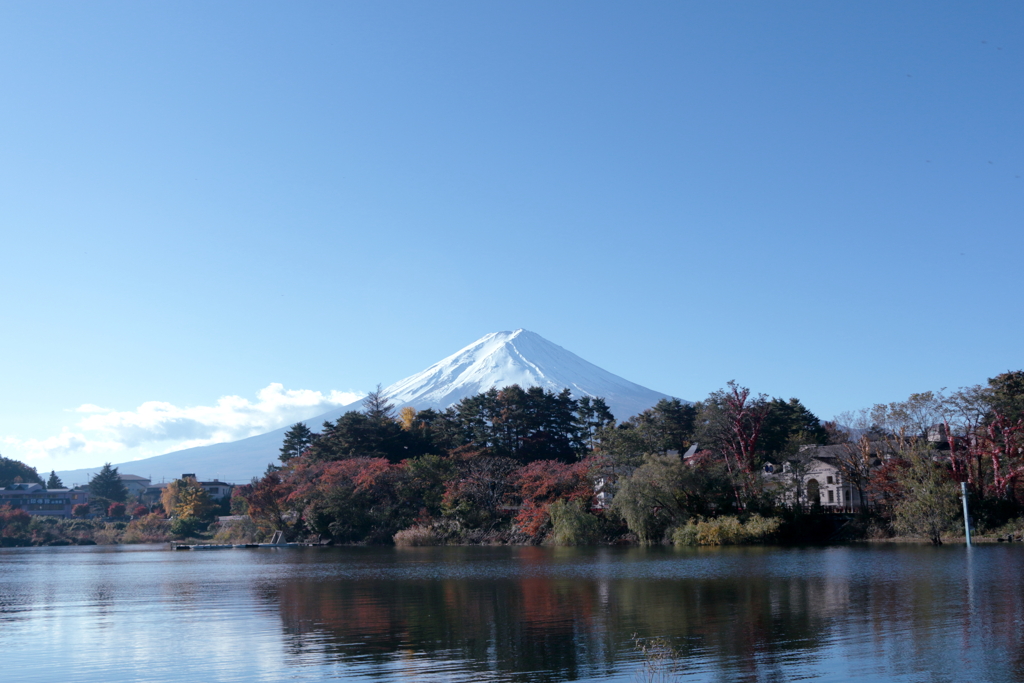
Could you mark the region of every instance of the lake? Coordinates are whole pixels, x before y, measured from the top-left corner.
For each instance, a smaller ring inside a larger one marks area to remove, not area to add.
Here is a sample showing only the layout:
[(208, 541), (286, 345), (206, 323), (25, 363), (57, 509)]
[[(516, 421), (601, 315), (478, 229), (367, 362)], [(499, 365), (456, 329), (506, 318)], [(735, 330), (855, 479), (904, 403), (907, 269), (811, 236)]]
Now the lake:
[[(527, 547), (251, 549), (177, 552), (154, 546), (0, 549), (0, 669), (4, 681), (176, 682), (365, 680), (476, 681), (1024, 681), (1024, 546), (985, 545), (974, 548), (882, 545), (817, 548), (604, 548), (570, 549)], [(656, 657), (646, 658), (635, 648), (634, 633), (655, 650)]]

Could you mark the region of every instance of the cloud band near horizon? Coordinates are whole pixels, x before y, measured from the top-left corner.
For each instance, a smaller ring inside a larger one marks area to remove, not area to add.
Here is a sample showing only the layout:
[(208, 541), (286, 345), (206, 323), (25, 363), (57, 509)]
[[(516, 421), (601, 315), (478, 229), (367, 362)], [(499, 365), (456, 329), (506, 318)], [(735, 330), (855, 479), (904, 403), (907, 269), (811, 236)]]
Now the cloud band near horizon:
[(36, 466), (68, 468), (68, 461), (76, 456), (109, 454), (109, 459), (115, 459), (129, 451), (155, 451), (139, 453), (137, 457), (145, 457), (192, 447), (232, 441), (267, 432), (359, 400), (363, 394), (333, 390), (328, 393), (304, 389), (286, 390), (281, 383), (272, 383), (257, 392), (256, 402), (234, 395), (221, 397), (214, 406), (179, 407), (167, 402), (147, 401), (134, 410), (121, 411), (85, 403), (72, 411), (85, 415), (71, 428), (65, 427), (60, 434), (41, 439), (5, 437), (3, 443), (14, 448), (11, 456)]

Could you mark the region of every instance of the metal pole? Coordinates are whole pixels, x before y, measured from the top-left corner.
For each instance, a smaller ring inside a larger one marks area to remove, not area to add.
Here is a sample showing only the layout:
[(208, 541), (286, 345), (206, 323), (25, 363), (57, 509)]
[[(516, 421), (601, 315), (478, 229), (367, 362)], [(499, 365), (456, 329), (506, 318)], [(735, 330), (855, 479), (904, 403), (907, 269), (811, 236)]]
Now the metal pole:
[(966, 485), (965, 481), (961, 483), (962, 500), (964, 519), (966, 544), (969, 548), (971, 545), (971, 535), (969, 521), (968, 505)]

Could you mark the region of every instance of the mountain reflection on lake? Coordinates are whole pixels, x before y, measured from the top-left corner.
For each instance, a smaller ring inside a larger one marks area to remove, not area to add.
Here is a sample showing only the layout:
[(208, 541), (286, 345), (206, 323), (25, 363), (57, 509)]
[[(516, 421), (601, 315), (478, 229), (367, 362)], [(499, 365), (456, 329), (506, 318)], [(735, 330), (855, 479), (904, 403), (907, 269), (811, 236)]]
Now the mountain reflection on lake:
[(202, 681), (363, 680), (641, 680), (646, 673), (631, 636), (665, 638), (676, 651), (659, 670), (667, 679), (760, 681), (817, 680), (1024, 680), (1024, 549), (1019, 546), (946, 547), (862, 546), (835, 548), (620, 549), (486, 548), (344, 548), (171, 552), (161, 548), (40, 548), (0, 550), (0, 649), (5, 655), (5, 680)]

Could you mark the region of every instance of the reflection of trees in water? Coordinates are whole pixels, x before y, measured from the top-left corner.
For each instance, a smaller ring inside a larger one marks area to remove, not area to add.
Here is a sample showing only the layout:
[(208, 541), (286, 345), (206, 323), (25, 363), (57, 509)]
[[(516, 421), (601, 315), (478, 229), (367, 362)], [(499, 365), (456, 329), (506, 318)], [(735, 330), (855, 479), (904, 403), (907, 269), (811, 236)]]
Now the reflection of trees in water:
[(711, 651), (727, 661), (754, 661), (753, 654), (760, 653), (759, 667), (772, 664), (762, 656), (776, 650), (813, 649), (826, 626), (820, 606), (832, 604), (827, 587), (798, 580), (776, 583), (727, 580), (628, 581), (567, 580), (536, 577), (518, 580), (409, 582), (385, 581), (287, 582), (274, 591), (284, 623), (298, 654), (308, 651), (303, 643), (308, 637), (341, 658), (369, 658), (382, 663), (392, 661), (394, 653), (413, 651), (444, 659), (460, 659), (473, 669), (506, 673), (530, 672), (556, 680), (573, 679), (618, 668), (631, 633), (663, 634), (680, 644), (683, 656)]
[(507, 674), (533, 672), (532, 681), (549, 672), (551, 680), (575, 679), (596, 665), (590, 629), (593, 584), (537, 579), (517, 581), (340, 581), (327, 583), (287, 582), (275, 591), (287, 633), (293, 636), (297, 654), (308, 651), (302, 642), (310, 635), (318, 641), (326, 639), (327, 651), (343, 658), (368, 659), (382, 663), (393, 661), (395, 653), (411, 651), (446, 660), (462, 660), (469, 669)]
[(771, 580), (752, 577), (741, 579), (733, 578), (636, 582), (622, 581), (615, 589), (617, 613), (615, 619), (621, 631), (662, 636), (670, 642), (684, 660), (695, 658), (710, 658), (733, 672), (746, 671), (763, 674), (777, 668), (779, 656), (796, 651), (809, 653), (819, 648), (829, 630), (831, 614), (840, 609), (845, 592), (842, 586), (804, 579)]
[[(459, 670), (495, 674), (504, 679), (568, 680), (616, 672), (628, 674), (637, 665), (630, 635), (666, 637), (680, 653), (682, 670), (716, 671), (733, 680), (783, 680), (791, 677), (789, 665), (833, 670), (852, 661), (869, 662), (892, 675), (932, 670), (963, 671), (962, 658), (977, 660), (970, 671), (979, 671), (992, 646), (1004, 655), (992, 677), (1023, 681), (1024, 595), (1016, 562), (988, 568), (972, 588), (959, 567), (946, 568), (934, 555), (891, 569), (901, 556), (882, 553), (844, 559), (859, 570), (791, 572), (758, 571), (758, 561), (749, 557), (751, 573), (667, 579), (651, 578), (595, 578), (596, 572), (569, 579), (555, 571), (510, 572), (505, 579), (332, 580), (288, 579), (268, 587), (263, 598), (279, 610), (295, 656), (325, 657), (327, 661), (377, 663), (380, 676), (394, 675), (394, 662), (414, 655), (437, 662), (457, 662)], [(838, 647), (844, 661), (834, 661)]]

